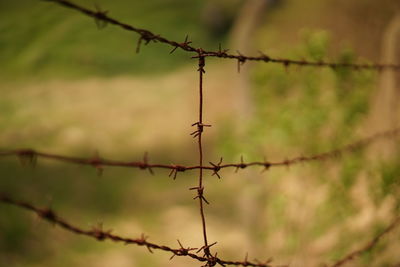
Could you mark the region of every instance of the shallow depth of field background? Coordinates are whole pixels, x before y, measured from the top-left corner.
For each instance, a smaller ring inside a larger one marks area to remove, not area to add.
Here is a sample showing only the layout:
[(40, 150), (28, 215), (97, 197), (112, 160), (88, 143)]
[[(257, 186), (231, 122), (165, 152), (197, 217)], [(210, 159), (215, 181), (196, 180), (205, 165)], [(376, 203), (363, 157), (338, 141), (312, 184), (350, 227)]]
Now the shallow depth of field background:
[[(99, 30), (93, 20), (78, 13), (48, 2), (29, 0), (12, 1), (0, 0), (0, 149), (32, 148), (46, 152), (88, 157), (99, 155), (105, 158), (140, 161), (147, 150), (151, 163), (197, 165), (198, 155), (196, 142), (190, 136), (191, 124), (197, 120), (198, 84), (197, 62), (188, 54), (178, 50), (170, 56), (170, 47), (160, 44), (143, 45), (139, 54), (135, 53), (138, 36), (109, 25)], [(275, 263), (293, 266), (318, 266), (322, 263), (330, 263), (365, 243), (385, 227), (400, 210), (400, 153), (398, 141), (382, 141), (356, 153), (322, 163), (317, 162), (285, 168), (277, 168), (261, 173), (262, 168), (248, 168), (235, 173), (232, 168), (221, 171), (222, 180), (205, 172), (206, 199), (212, 204), (205, 208), (210, 242), (218, 241), (214, 248), (222, 258), (242, 260), (249, 251), (249, 259), (273, 257)], [(400, 90), (399, 76), (371, 71), (357, 71), (290, 67), (260, 63), (246, 63), (238, 75), (236, 60), (206, 59), (204, 122), (212, 124), (204, 133), (205, 162), (217, 162), (221, 156), (225, 162), (253, 161), (265, 158), (272, 161), (327, 151), (382, 130), (390, 129), (399, 122), (398, 98), (386, 96), (393, 86)], [(245, 54), (256, 54), (258, 50), (273, 57), (350, 62), (400, 62), (400, 51), (386, 51), (400, 46), (400, 37), (393, 38), (389, 29), (394, 17), (400, 13), (400, 3), (395, 0), (347, 0), (272, 1), (258, 22), (246, 29), (252, 15), (244, 15), (244, 1), (217, 0), (195, 0), (99, 1), (95, 3), (117, 19), (182, 42), (187, 34), (194, 45), (218, 51), (218, 43), (234, 52), (238, 49)], [(202, 245), (201, 224), (197, 203), (188, 188), (197, 185), (197, 172), (180, 173), (175, 181), (169, 178), (167, 171), (155, 170), (155, 175), (136, 169), (106, 168), (100, 178), (95, 168), (65, 164), (39, 159), (36, 166), (21, 163), (17, 158), (0, 159), (0, 189), (16, 198), (52, 208), (62, 217), (84, 228), (101, 225), (117, 234), (136, 237), (145, 232), (150, 241), (176, 247), (178, 238), (185, 246), (198, 247)], [(197, 261), (176, 257), (169, 262), (170, 254), (160, 251), (150, 254), (145, 248), (97, 241), (69, 233), (40, 220), (28, 212), (0, 204), (0, 266), (198, 266)], [(396, 230), (371, 251), (352, 263), (356, 266), (390, 266), (400, 262), (400, 231)], [(78, 1), (88, 7), (94, 7), (94, 1)]]

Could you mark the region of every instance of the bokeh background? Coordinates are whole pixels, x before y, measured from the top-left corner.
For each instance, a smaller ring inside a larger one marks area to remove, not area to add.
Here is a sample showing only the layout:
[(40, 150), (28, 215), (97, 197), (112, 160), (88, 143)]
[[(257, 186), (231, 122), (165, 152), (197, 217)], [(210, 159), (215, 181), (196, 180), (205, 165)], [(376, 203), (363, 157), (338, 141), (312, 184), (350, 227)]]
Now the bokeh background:
[[(0, 0), (0, 130), (0, 149), (32, 148), (52, 153), (90, 157), (97, 154), (101, 157), (124, 160), (141, 160), (146, 150), (152, 162), (190, 165), (198, 161), (196, 143), (190, 136), (191, 124), (197, 120), (197, 62), (188, 54), (177, 50), (171, 56), (169, 47), (156, 43), (142, 46), (139, 54), (135, 53), (138, 36), (110, 25), (98, 30), (94, 20), (49, 2), (29, 0), (10, 1)], [(333, 262), (352, 250), (361, 246), (385, 227), (400, 211), (400, 158), (398, 141), (383, 140), (356, 153), (325, 162), (273, 169), (260, 174), (261, 169), (223, 170), (221, 180), (207, 174), (205, 178), (206, 197), (212, 204), (205, 207), (210, 242), (218, 241), (215, 249), (221, 257), (242, 260), (248, 251), (249, 259), (273, 257), (275, 263), (293, 266), (317, 266)], [(266, 159), (277, 160), (327, 151), (382, 130), (393, 128), (399, 121), (400, 75), (392, 72), (357, 71), (291, 67), (259, 63), (245, 63), (238, 74), (236, 60), (206, 59), (204, 120), (214, 126), (204, 133), (205, 161), (239, 162), (241, 156), (247, 161)], [(396, 0), (311, 0), (307, 1), (285, 0), (208, 0), (82, 1), (78, 3), (88, 7), (98, 6), (117, 19), (182, 42), (187, 34), (194, 45), (213, 50), (223, 47), (246, 54), (256, 54), (261, 51), (273, 57), (348, 62), (385, 62), (400, 63), (400, 2)], [(60, 216), (87, 229), (102, 223), (104, 228), (125, 236), (139, 237), (142, 232), (148, 235), (150, 241), (178, 247), (177, 238), (186, 246), (200, 247), (202, 243), (201, 224), (197, 204), (188, 188), (197, 184), (197, 172), (179, 174), (176, 180), (169, 179), (167, 171), (157, 170), (155, 176), (136, 169), (106, 168), (102, 176), (93, 168), (39, 160), (35, 166), (23, 164), (16, 158), (0, 159), (0, 188), (14, 197), (56, 210)], [(170, 261), (168, 252), (149, 253), (145, 248), (102, 242), (71, 234), (51, 225), (24, 211), (0, 204), (0, 266), (199, 266), (195, 261), (177, 257)], [(354, 266), (393, 266), (400, 263), (400, 231), (396, 230), (384, 239), (378, 246), (350, 264)]]

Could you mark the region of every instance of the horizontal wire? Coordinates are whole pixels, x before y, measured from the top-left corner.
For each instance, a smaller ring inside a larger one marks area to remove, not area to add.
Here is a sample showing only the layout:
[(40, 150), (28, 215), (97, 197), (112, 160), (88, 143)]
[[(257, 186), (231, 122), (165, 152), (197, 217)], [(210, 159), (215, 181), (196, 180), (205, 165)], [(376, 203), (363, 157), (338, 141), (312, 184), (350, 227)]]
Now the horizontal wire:
[(396, 217), (395, 217), (393, 221), (381, 232), (376, 236), (375, 236), (367, 243), (362, 247), (356, 250), (351, 252), (330, 266), (331, 267), (338, 267), (350, 262), (358, 257), (374, 248), (382, 238), (383, 238), (391, 232), (397, 227), (400, 225), (400, 216)]
[[(178, 240), (180, 248), (173, 248), (163, 245), (159, 245), (154, 243), (148, 242), (143, 234), (140, 238), (132, 238), (122, 237), (111, 233), (111, 230), (104, 231), (101, 227), (95, 227), (90, 230), (84, 230), (72, 224), (61, 218), (52, 210), (48, 208), (39, 208), (27, 202), (19, 201), (13, 199), (2, 193), (0, 193), (0, 202), (1, 202), (25, 209), (35, 213), (41, 218), (59, 226), (66, 230), (79, 235), (85, 235), (97, 239), (99, 242), (107, 239), (116, 242), (122, 242), (126, 244), (135, 244), (139, 246), (144, 246), (148, 248), (151, 253), (153, 248), (154, 249), (166, 251), (171, 253), (175, 256), (187, 256), (202, 262), (210, 261), (210, 260), (223, 266), (226, 265), (249, 266), (267, 267), (270, 266), (270, 260), (264, 263), (258, 262), (252, 262), (247, 260), (247, 255), (244, 261), (234, 261), (224, 260), (217, 257), (208, 258), (189, 252), (193, 250), (197, 250), (197, 248), (184, 248)], [(400, 216), (398, 216), (382, 231), (363, 246), (357, 250), (353, 251), (331, 265), (331, 267), (339, 267), (353, 260), (368, 251), (372, 249), (377, 245), (379, 241), (400, 225)]]
[(202, 166), (196, 165), (192, 166), (188, 166), (172, 164), (149, 164), (147, 153), (145, 155), (143, 161), (120, 161), (101, 158), (97, 155), (91, 158), (73, 157), (69, 156), (42, 152), (31, 149), (0, 150), (0, 158), (14, 156), (18, 156), (22, 163), (27, 163), (36, 164), (37, 158), (41, 158), (74, 164), (87, 165), (97, 168), (102, 168), (107, 166), (112, 167), (121, 167), (136, 168), (144, 170), (147, 169), (153, 174), (153, 169), (171, 169), (170, 177), (173, 173), (176, 179), (177, 173), (192, 170), (201, 169), (213, 171), (216, 175), (222, 169), (231, 168), (242, 169), (253, 166), (260, 166), (269, 169), (273, 167), (286, 166), (288, 167), (296, 164), (317, 161), (324, 161), (329, 159), (341, 157), (344, 153), (351, 153), (363, 148), (380, 139), (392, 138), (397, 137), (400, 133), (400, 128), (393, 129), (377, 133), (368, 137), (349, 144), (340, 148), (325, 152), (308, 156), (300, 156), (279, 161), (258, 161), (245, 163), (243, 160), (239, 163), (232, 163), (222, 164), (222, 159), (218, 164), (210, 162), (209, 166)]
[(143, 40), (147, 44), (152, 41), (167, 44), (173, 47), (172, 53), (178, 48), (184, 51), (197, 53), (197, 58), (201, 52), (201, 57), (214, 57), (230, 59), (234, 59), (238, 61), (239, 66), (247, 61), (260, 61), (270, 63), (276, 63), (288, 67), (291, 65), (317, 67), (344, 68), (351, 68), (356, 70), (363, 69), (372, 69), (376, 70), (391, 69), (396, 71), (400, 71), (400, 64), (382, 63), (366, 63), (362, 64), (352, 63), (338, 62), (316, 61), (298, 60), (282, 58), (277, 58), (271, 57), (261, 52), (259, 56), (248, 56), (241, 54), (238, 50), (237, 54), (228, 53), (229, 49), (222, 50), (220, 46), (219, 51), (207, 51), (203, 49), (192, 46), (187, 36), (184, 42), (179, 42), (165, 38), (160, 35), (155, 34), (148, 30), (135, 27), (126, 23), (117, 20), (107, 15), (107, 11), (95, 10), (91, 10), (66, 0), (45, 0), (43, 1), (53, 2), (78, 11), (88, 16), (95, 18), (96, 22), (101, 21), (120, 27), (126, 30), (134, 32), (140, 35), (136, 51), (140, 51), (140, 46)]
[(12, 205), (36, 213), (40, 218), (49, 222), (77, 235), (82, 235), (94, 238), (99, 241), (108, 240), (116, 242), (121, 242), (125, 244), (134, 244), (140, 246), (145, 246), (152, 254), (152, 249), (166, 251), (171, 253), (175, 256), (186, 256), (201, 262), (207, 262), (208, 266), (214, 266), (218, 264), (222, 266), (229, 265), (263, 267), (271, 267), (270, 263), (253, 262), (245, 260), (244, 262), (225, 260), (215, 256), (200, 256), (190, 251), (197, 250), (197, 253), (201, 251), (196, 248), (184, 248), (178, 240), (180, 248), (172, 248), (168, 246), (158, 244), (147, 241), (147, 237), (142, 234), (140, 238), (133, 238), (123, 237), (112, 233), (112, 230), (103, 230), (102, 227), (94, 227), (89, 230), (83, 229), (61, 218), (52, 210), (48, 208), (39, 208), (31, 204), (31, 203), (15, 200), (3, 193), (0, 193), (0, 202)]

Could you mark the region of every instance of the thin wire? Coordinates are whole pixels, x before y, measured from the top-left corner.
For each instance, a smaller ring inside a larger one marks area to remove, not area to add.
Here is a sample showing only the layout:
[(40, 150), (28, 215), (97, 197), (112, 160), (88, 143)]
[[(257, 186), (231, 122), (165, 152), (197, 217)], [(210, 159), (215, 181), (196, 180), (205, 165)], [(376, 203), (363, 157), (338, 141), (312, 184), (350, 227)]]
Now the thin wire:
[[(69, 156), (42, 152), (31, 149), (0, 150), (0, 158), (15, 156), (19, 157), (22, 162), (26, 161), (29, 163), (36, 163), (38, 158), (53, 160), (68, 163), (86, 165), (99, 168), (106, 167), (119, 167), (138, 168), (144, 170), (149, 170), (152, 174), (154, 169), (169, 169), (175, 172), (175, 176), (178, 172), (182, 172), (199, 169), (208, 170), (218, 173), (221, 169), (230, 168), (243, 169), (248, 167), (257, 166), (263, 167), (267, 169), (274, 167), (280, 167), (289, 166), (301, 163), (306, 163), (316, 161), (323, 161), (340, 157), (347, 153), (352, 153), (382, 139), (386, 139), (398, 137), (400, 133), (400, 128), (395, 128), (376, 133), (368, 137), (356, 141), (340, 148), (308, 156), (300, 156), (278, 161), (262, 161), (233, 163), (221, 164), (222, 160), (217, 164), (210, 162), (210, 165), (206, 166), (198, 165), (190, 166), (171, 164), (149, 164), (147, 153), (142, 161), (121, 161), (101, 158), (99, 155), (89, 158), (73, 157)], [(197, 137), (198, 133), (198, 128), (193, 134)], [(203, 125), (204, 128), (210, 125)]]

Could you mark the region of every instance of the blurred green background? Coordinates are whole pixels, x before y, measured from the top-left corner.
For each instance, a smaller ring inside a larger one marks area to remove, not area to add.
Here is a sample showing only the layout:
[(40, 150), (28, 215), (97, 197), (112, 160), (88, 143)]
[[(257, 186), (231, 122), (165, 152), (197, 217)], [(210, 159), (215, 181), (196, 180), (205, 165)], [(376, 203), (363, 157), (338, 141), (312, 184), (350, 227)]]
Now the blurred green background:
[[(156, 43), (141, 47), (140, 54), (135, 54), (138, 36), (110, 25), (98, 30), (94, 20), (50, 2), (28, 0), (10, 1), (0, 0), (0, 58), (2, 65), (0, 76), (0, 149), (34, 148), (45, 152), (90, 157), (99, 153), (101, 157), (124, 160), (141, 160), (145, 151), (149, 152), (150, 162), (192, 165), (197, 162), (197, 144), (190, 136), (190, 125), (197, 120), (198, 90), (197, 62), (188, 54), (178, 50), (170, 56), (171, 47)], [(399, 141), (384, 140), (356, 153), (325, 162), (273, 169), (260, 174), (261, 169), (223, 170), (221, 181), (207, 173), (205, 179), (206, 197), (212, 203), (205, 208), (210, 242), (218, 241), (215, 249), (221, 257), (242, 260), (249, 251), (249, 259), (274, 257), (275, 263), (293, 266), (319, 266), (323, 263), (332, 263), (350, 251), (361, 246), (385, 227), (400, 210), (399, 163)], [(224, 162), (239, 162), (242, 155), (245, 161), (267, 159), (273, 161), (330, 150), (372, 134), (398, 125), (399, 75), (391, 72), (358, 71), (304, 68), (258, 63), (246, 63), (238, 74), (235, 60), (207, 59), (205, 82), (205, 121), (213, 125), (204, 134), (205, 162), (217, 162), (222, 155)], [(400, 62), (400, 36), (396, 20), (400, 12), (400, 3), (395, 0), (318, 0), (302, 1), (220, 0), (206, 1), (194, 0), (102, 1), (79, 1), (83, 6), (108, 10), (110, 16), (177, 41), (184, 41), (186, 34), (195, 46), (217, 51), (219, 45), (246, 54), (256, 54), (259, 50), (273, 57), (348, 62)], [(125, 236), (139, 237), (142, 232), (150, 236), (149, 241), (178, 247), (177, 238), (186, 246), (200, 247), (202, 243), (201, 226), (197, 204), (188, 188), (197, 184), (197, 172), (185, 172), (173, 181), (164, 170), (156, 170), (156, 176), (136, 169), (106, 168), (100, 178), (94, 168), (64, 164), (40, 159), (36, 165), (23, 164), (15, 157), (0, 160), (0, 191), (41, 206), (50, 206), (61, 216), (87, 229), (102, 223), (104, 228)], [(0, 204), (0, 266), (198, 266), (196, 262), (176, 257), (170, 262), (168, 253), (158, 252), (151, 254), (144, 248), (96, 241), (71, 234), (49, 224), (22, 210)], [(392, 266), (399, 262), (400, 233), (399, 229), (348, 266)]]

